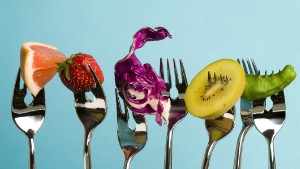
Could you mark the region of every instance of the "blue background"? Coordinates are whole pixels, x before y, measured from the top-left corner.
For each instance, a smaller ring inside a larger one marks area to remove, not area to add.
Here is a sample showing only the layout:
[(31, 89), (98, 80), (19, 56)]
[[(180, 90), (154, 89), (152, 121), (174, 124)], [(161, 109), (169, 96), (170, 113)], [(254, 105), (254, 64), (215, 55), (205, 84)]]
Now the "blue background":
[[(92, 54), (101, 66), (105, 76), (104, 88), (106, 92), (108, 104), (108, 113), (106, 118), (103, 122), (94, 132), (92, 143), (93, 168), (102, 168), (117, 169), (123, 167), (124, 156), (119, 146), (116, 133), (116, 118), (114, 92), (114, 64), (127, 54), (132, 41), (133, 34), (139, 29), (145, 26), (155, 27), (164, 25), (174, 37), (158, 42), (150, 42), (135, 53), (143, 63), (149, 63), (158, 71), (160, 57), (177, 59), (182, 58), (189, 82), (205, 65), (222, 58), (254, 58), (259, 69), (269, 71), (282, 69), (286, 64), (291, 64), (300, 72), (299, 62), (300, 48), (300, 1), (296, 0), (276, 1), (214, 0), (206, 1), (200, 0), (180, 1), (175, 2), (170, 0), (158, 1), (133, 0), (129, 1), (65, 0), (40, 1), (34, 0), (19, 1), (15, 0), (1, 0), (0, 5), (0, 52), (2, 56), (0, 64), (1, 73), (0, 78), (0, 169), (23, 169), (28, 168), (28, 145), (27, 138), (15, 125), (11, 117), (11, 99), (14, 81), (19, 65), (19, 54), (22, 43), (26, 41), (36, 41), (53, 45), (68, 56), (74, 53), (81, 52)], [(46, 87), (46, 102), (47, 106), (46, 119), (42, 127), (36, 135), (36, 161), (38, 169), (78, 169), (83, 168), (83, 128), (78, 119), (75, 112), (72, 93), (65, 88), (57, 75)], [(188, 115), (177, 127), (174, 132), (173, 153), (173, 169), (193, 169), (200, 168), (208, 139), (203, 120)], [(299, 92), (299, 77), (294, 82), (285, 90), (287, 107), (287, 114), (286, 123), (277, 136), (275, 142), (276, 159), (278, 169), (298, 168), (300, 153)], [(166, 125), (158, 126), (155, 122), (154, 116), (147, 116), (149, 135), (147, 145), (132, 161), (132, 169), (151, 169), (163, 168), (166, 130)], [(267, 144), (264, 137), (253, 127), (245, 139), (243, 155), (243, 169), (265, 169), (268, 165), (268, 155)], [(235, 128), (232, 133), (217, 144), (212, 155), (210, 168), (221, 169), (233, 168), (235, 147), (241, 124), (238, 102)]]

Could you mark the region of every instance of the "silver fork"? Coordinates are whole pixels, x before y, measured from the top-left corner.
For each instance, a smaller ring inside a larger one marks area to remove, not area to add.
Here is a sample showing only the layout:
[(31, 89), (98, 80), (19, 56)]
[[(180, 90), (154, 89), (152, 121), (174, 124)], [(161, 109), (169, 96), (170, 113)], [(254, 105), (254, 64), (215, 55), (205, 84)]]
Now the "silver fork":
[(107, 113), (106, 97), (101, 85), (97, 77), (92, 69), (89, 64), (89, 69), (91, 70), (93, 77), (96, 83), (96, 87), (90, 86), (91, 92), (92, 92), (94, 96), (93, 100), (89, 100), (86, 95), (85, 92), (81, 92), (76, 94), (74, 94), (75, 103), (75, 107), (77, 115), (84, 127), (84, 132), (85, 130), (84, 137), (84, 169), (91, 169), (92, 167), (91, 154), (90, 149), (90, 145), (92, 134), (95, 128), (102, 122), (105, 117)]
[[(187, 111), (184, 100), (184, 95), (188, 84), (183, 64), (181, 58), (180, 61), (181, 78), (182, 76), (181, 84), (179, 81), (178, 74), (176, 66), (175, 59), (173, 59), (175, 76), (176, 87), (178, 91), (178, 96), (174, 99), (173, 100), (170, 96), (170, 90), (172, 86), (171, 79), (169, 61), (167, 58), (167, 74), (168, 78), (167, 82), (165, 82), (167, 88), (165, 92), (164, 91), (163, 96), (169, 98), (171, 103), (171, 107), (169, 112), (167, 136), (166, 139), (166, 148), (165, 152), (164, 169), (172, 169), (172, 141), (173, 131), (176, 125), (186, 116), (187, 112)], [(162, 58), (160, 58), (160, 75), (164, 80), (164, 71)]]
[[(234, 165), (234, 169), (239, 169), (241, 168), (242, 158), (242, 152), (244, 139), (248, 131), (252, 128), (253, 124), (252, 114), (251, 111), (252, 101), (247, 100), (243, 98), (241, 98), (240, 101), (240, 111), (242, 122), (242, 128), (239, 135), (237, 142), (236, 148)], [(246, 63), (243, 58), (240, 62), (239, 58), (237, 61), (243, 66), (245, 74), (258, 74), (259, 72), (253, 59), (252, 58), (251, 63), (250, 62), (247, 58)]]
[(125, 156), (124, 167), (124, 169), (129, 169), (132, 158), (142, 150), (146, 144), (147, 140), (147, 123), (143, 115), (135, 114), (137, 113), (132, 112), (133, 119), (135, 120), (136, 124), (136, 128), (134, 129), (131, 128), (128, 123), (129, 117), (128, 108), (125, 102), (124, 103), (125, 115), (122, 111), (119, 98), (117, 89), (115, 89), (116, 104), (117, 112), (117, 123), (118, 127), (117, 131), (118, 139), (120, 146)]
[[(235, 118), (235, 106), (233, 106), (233, 107), (220, 117), (213, 119), (209, 119), (205, 120), (205, 126), (207, 130), (209, 136), (209, 140), (207, 145), (202, 164), (202, 169), (207, 169), (209, 168), (210, 160), (213, 150), (217, 142), (229, 134), (232, 130), (234, 126)], [(216, 74), (214, 74), (214, 78), (211, 78), (211, 75), (209, 71), (208, 74), (208, 83), (212, 83), (216, 82), (217, 78)], [(227, 81), (228, 83), (228, 78)]]
[(234, 106), (229, 110), (222, 116), (215, 119), (213, 119), (205, 120), (205, 126), (208, 132), (209, 136), (209, 141), (207, 145), (206, 150), (202, 164), (202, 169), (207, 169), (209, 168), (210, 160), (213, 150), (217, 142), (229, 134), (232, 130), (234, 126), (235, 116), (235, 106)]
[(34, 140), (34, 136), (41, 126), (45, 118), (45, 113), (46, 109), (45, 102), (45, 93), (43, 88), (39, 93), (38, 93), (36, 97), (33, 97), (33, 101), (30, 105), (26, 105), (24, 101), (27, 91), (27, 86), (24, 84), (22, 89), (20, 89), (20, 69), (19, 69), (16, 80), (13, 95), (11, 111), (12, 111), (12, 117), (14, 121), (14, 122), (21, 131), (28, 137), (29, 141), (29, 146), (30, 150), (29, 155), (29, 169), (35, 169), (36, 167), (35, 158), (34, 151), (35, 153)]
[(265, 98), (258, 100), (254, 100), (253, 102), (253, 106), (252, 111), (254, 123), (259, 132), (265, 137), (269, 145), (269, 169), (276, 169), (275, 155), (274, 148), (274, 141), (275, 137), (278, 132), (282, 127), (284, 123), (286, 115), (286, 107), (285, 102), (284, 91), (283, 91), (271, 96), (270, 97), (273, 103), (273, 104), (272, 108), (268, 111), (266, 109), (266, 98)]

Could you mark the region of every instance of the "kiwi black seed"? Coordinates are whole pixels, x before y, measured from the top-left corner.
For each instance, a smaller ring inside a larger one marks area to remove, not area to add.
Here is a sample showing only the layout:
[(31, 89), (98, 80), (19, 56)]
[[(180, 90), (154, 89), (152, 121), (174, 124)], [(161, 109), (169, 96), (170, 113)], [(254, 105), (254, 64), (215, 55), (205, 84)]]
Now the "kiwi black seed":
[(214, 77), (212, 79), (211, 76), (210, 72), (208, 72), (208, 83), (209, 84), (205, 85), (205, 92), (204, 90), (203, 95), (199, 96), (202, 98), (202, 101), (207, 101), (211, 99), (211, 98), (215, 96), (215, 94), (209, 95), (210, 96), (205, 96), (206, 92), (210, 89), (215, 85), (218, 83), (221, 83), (222, 87), (220, 89), (222, 92), (226, 86), (231, 80), (231, 78), (226, 75), (219, 74), (221, 75), (217, 76), (216, 73), (214, 73)]

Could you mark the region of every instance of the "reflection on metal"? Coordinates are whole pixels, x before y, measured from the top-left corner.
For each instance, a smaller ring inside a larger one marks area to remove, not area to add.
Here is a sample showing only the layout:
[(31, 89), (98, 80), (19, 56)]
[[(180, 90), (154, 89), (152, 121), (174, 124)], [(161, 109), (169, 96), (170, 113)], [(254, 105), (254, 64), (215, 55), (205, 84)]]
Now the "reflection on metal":
[(205, 125), (209, 135), (209, 141), (207, 145), (206, 151), (204, 157), (202, 165), (202, 169), (207, 169), (209, 168), (209, 164), (213, 149), (217, 142), (224, 137), (229, 134), (232, 130), (234, 126), (235, 116), (235, 107), (232, 107), (231, 109), (222, 116), (215, 119), (213, 119), (205, 120)]
[(16, 80), (14, 90), (11, 109), (12, 111), (12, 117), (15, 123), (22, 132), (28, 137), (30, 150), (29, 153), (29, 169), (35, 169), (35, 158), (34, 151), (35, 153), (34, 142), (34, 137), (36, 133), (42, 125), (44, 121), (45, 117), (46, 106), (45, 105), (45, 92), (43, 88), (39, 93), (38, 93), (36, 97), (33, 97), (33, 101), (30, 105), (26, 105), (24, 101), (27, 92), (27, 88), (25, 84), (24, 85), (22, 89), (20, 89), (20, 69), (19, 69)]

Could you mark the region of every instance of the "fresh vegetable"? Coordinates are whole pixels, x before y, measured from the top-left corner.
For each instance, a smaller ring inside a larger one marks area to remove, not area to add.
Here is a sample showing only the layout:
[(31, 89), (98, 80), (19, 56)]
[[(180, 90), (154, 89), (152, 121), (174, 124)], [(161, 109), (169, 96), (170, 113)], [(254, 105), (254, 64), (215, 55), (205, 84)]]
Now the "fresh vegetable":
[(163, 80), (163, 79), (158, 76), (150, 64), (142, 64), (138, 59), (135, 54), (135, 50), (141, 48), (148, 41), (156, 41), (164, 39), (171, 36), (165, 28), (161, 27), (156, 28), (156, 30), (148, 27), (145, 27), (136, 32), (133, 38), (133, 42), (130, 49), (129, 54), (121, 60), (116, 63), (115, 68), (115, 79), (116, 87), (118, 88), (119, 94), (123, 99), (131, 110), (136, 113), (144, 115), (147, 114), (156, 114), (156, 121), (159, 125), (163, 124), (161, 118), (163, 114), (165, 120), (166, 120), (169, 112), (170, 107), (170, 103), (169, 99), (163, 97), (161, 93), (167, 89)]
[(43, 87), (53, 78), (56, 73), (57, 65), (54, 63), (58, 62), (62, 62), (67, 59), (65, 55), (59, 51), (56, 47), (45, 44), (38, 42), (26, 42), (21, 46), (20, 59), (20, 64), (22, 77), (26, 85), (33, 96), (36, 96)]
[(281, 91), (293, 81), (296, 77), (296, 73), (294, 70), (293, 66), (289, 65), (286, 65), (283, 70), (278, 72), (277, 74), (265, 75), (246, 75), (246, 86), (244, 91), (242, 97), (248, 100), (255, 100), (268, 97), (269, 96), (273, 95)]
[(104, 77), (102, 71), (100, 67), (97, 63), (95, 59), (91, 55), (82, 53), (76, 53), (78, 54), (74, 54), (64, 62), (58, 62), (57, 65), (59, 66), (57, 70), (59, 74), (61, 80), (64, 85), (73, 92), (76, 93), (85, 91), (86, 92), (90, 91), (90, 86), (95, 86), (96, 84), (88, 66), (89, 64), (95, 73), (100, 83), (103, 83), (104, 79)]
[(189, 113), (194, 116), (199, 118), (208, 119), (213, 119), (221, 116), (234, 106), (241, 96), (243, 92), (246, 82), (245, 74), (243, 69), (241, 65), (234, 60), (228, 59), (222, 59), (212, 63), (207, 66), (196, 75), (192, 80), (187, 88), (186, 92), (184, 96), (185, 103)]

